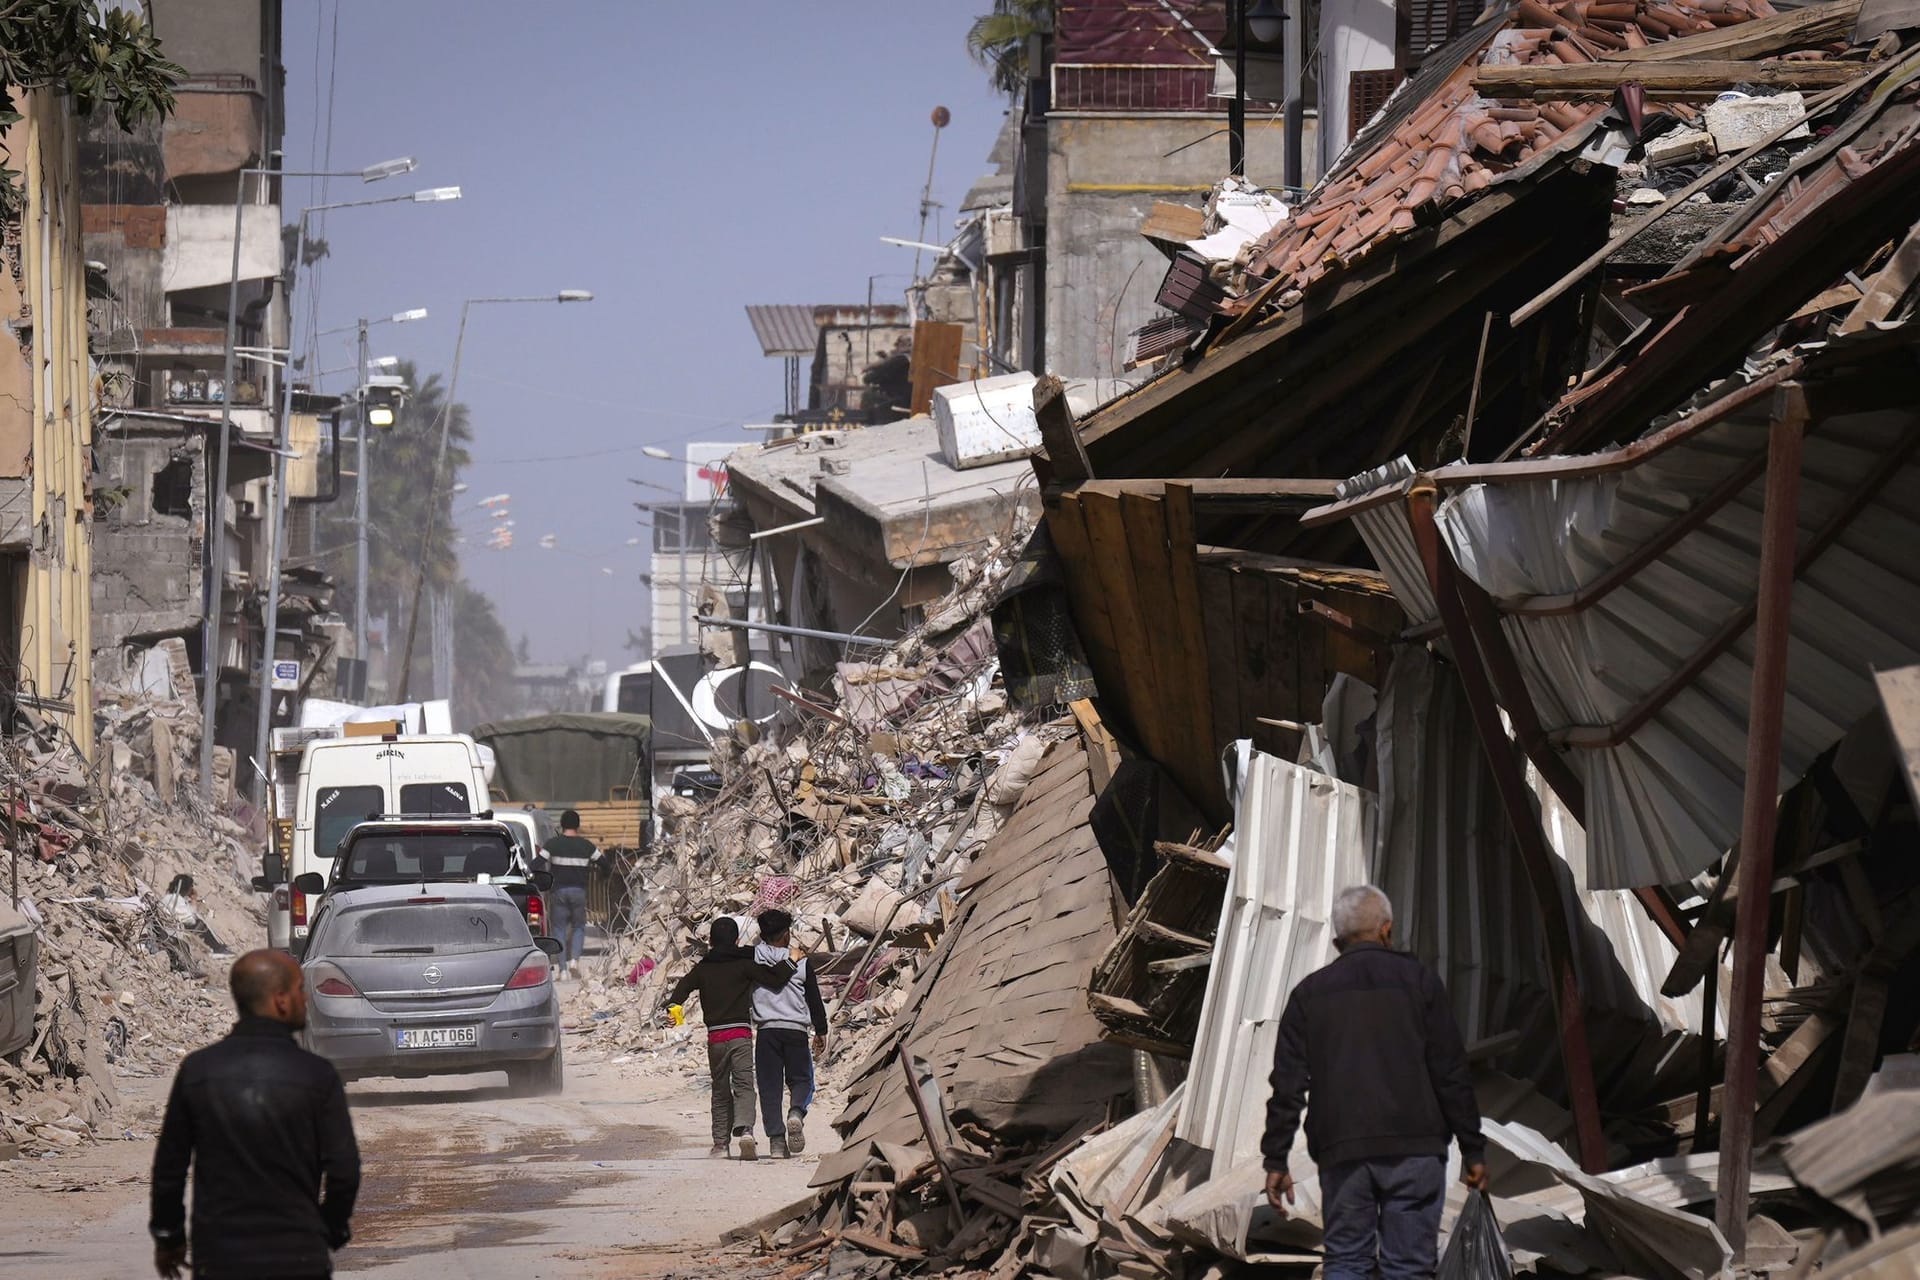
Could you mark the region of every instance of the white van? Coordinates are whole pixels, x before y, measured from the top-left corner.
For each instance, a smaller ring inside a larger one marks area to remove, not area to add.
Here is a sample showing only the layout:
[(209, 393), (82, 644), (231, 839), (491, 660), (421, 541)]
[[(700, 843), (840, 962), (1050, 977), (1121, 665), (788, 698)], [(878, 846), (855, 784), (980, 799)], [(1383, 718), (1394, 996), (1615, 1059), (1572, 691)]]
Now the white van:
[(294, 823), (283, 898), (277, 891), (269, 918), (269, 945), (299, 954), (305, 947), (309, 902), (290, 886), (303, 873), (314, 872), (326, 878), (340, 841), (352, 827), (374, 814), (447, 815), (478, 813), (488, 808), (488, 771), (478, 744), (466, 735), (384, 735), (348, 737), (311, 742), (303, 751), (295, 793)]

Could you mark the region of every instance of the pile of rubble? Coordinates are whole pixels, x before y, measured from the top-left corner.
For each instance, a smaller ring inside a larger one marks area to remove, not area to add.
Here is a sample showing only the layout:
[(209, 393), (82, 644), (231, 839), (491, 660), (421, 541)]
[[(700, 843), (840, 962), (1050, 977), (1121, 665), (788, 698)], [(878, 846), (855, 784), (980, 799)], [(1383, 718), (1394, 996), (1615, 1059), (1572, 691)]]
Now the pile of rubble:
[[(37, 956), (37, 994), (31, 1038), (21, 1050), (0, 1059), (0, 1158), (73, 1147), (104, 1132), (117, 1102), (113, 1076), (169, 1073), (185, 1053), (220, 1036), (233, 1019), (216, 941), (237, 952), (253, 944), (264, 929), (258, 901), (249, 884), (259, 832), (198, 802), (192, 783), (199, 733), (190, 674), (182, 687), (170, 675), (164, 680), (105, 681), (98, 687), (99, 771), (91, 770), (75, 743), (52, 727), (17, 732), (0, 752), (0, 793), (11, 815), (11, 858), (0, 869), (0, 904), (32, 926)], [(165, 894), (180, 874), (194, 878), (192, 908), (205, 930), (185, 927)], [(172, 672), (176, 657), (156, 648), (127, 672)]]
[(660, 801), (663, 836), (631, 874), (626, 924), (591, 968), (569, 1010), (584, 1041), (611, 1052), (693, 1053), (699, 1042), (695, 1027), (675, 1027), (662, 1005), (663, 994), (702, 952), (711, 921), (726, 914), (749, 919), (775, 905), (793, 914), (795, 942), (814, 953), (835, 1028), (827, 1071), (855, 1060), (863, 1035), (884, 1026), (903, 1005), (913, 978), (950, 919), (961, 874), (1018, 802), (1049, 741), (1063, 733), (1009, 706), (986, 614), (1019, 546), (1009, 538), (952, 567), (957, 586), (909, 636), (875, 660), (837, 664), (832, 705), (820, 696), (783, 689), (798, 715), (777, 739), (717, 742), (714, 763), (723, 785), (703, 803), (672, 796)]

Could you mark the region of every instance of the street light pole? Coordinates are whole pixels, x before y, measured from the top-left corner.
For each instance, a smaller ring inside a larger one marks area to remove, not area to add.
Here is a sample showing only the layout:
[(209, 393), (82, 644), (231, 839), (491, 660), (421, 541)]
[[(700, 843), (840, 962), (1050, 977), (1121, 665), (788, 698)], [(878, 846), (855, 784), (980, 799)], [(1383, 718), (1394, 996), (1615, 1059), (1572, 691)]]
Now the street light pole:
[(438, 515), (442, 471), (447, 451), (451, 414), (454, 407), (469, 309), (476, 304), (591, 302), (593, 294), (586, 290), (563, 290), (554, 295), (523, 295), (471, 298), (463, 302), (446, 394), (441, 407), (439, 439), (428, 492), (429, 504), (412, 598), (395, 702), (405, 705), (410, 691), (411, 661), (418, 630), (419, 616)]
[[(282, 379), (282, 407), (275, 433), (276, 451), (271, 465), (267, 498), (268, 540), (268, 587), (262, 608), (263, 622), (262, 666), (258, 692), (254, 758), (264, 775), (269, 757), (274, 662), (278, 638), (278, 610), (281, 580), (281, 542), (283, 527), (285, 452), (289, 436), (293, 394), (291, 329), (290, 325), (287, 368)], [(431, 203), (460, 199), (461, 191), (457, 186), (423, 190), (406, 195), (312, 206), (302, 210), (297, 224), (295, 260), (287, 281), (290, 296), (304, 250), (308, 217), (316, 212), (404, 202)]]
[(367, 613), (368, 605), (369, 543), (368, 536), (369, 502), (369, 481), (368, 416), (366, 404), (366, 390), (368, 375), (368, 320), (360, 319), (357, 325), (357, 383), (356, 503), (355, 657), (361, 665), (361, 697), (366, 698), (367, 672), (369, 668)]
[(202, 633), (202, 726), (200, 750), (200, 792), (202, 800), (211, 804), (219, 669), (219, 633), (224, 581), (225, 530), (224, 507), (228, 483), (232, 418), (231, 411), (236, 354), (242, 231), (248, 178), (269, 175), (279, 177), (359, 177), (368, 183), (414, 170), (415, 162), (410, 156), (383, 162), (358, 171), (289, 171), (264, 167), (242, 169), (237, 176), (230, 280), (224, 343), (222, 405), (217, 450), (216, 478), (209, 512), (212, 526), (203, 596), (205, 604)]

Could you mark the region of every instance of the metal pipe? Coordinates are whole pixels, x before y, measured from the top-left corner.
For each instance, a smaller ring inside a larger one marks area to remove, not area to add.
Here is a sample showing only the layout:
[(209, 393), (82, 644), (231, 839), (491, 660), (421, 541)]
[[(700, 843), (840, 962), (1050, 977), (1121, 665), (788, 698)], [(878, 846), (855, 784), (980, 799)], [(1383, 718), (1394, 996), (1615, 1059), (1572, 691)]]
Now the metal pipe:
[(1304, 0), (1285, 0), (1284, 9), (1287, 20), (1285, 42), (1283, 46), (1283, 68), (1286, 98), (1283, 105), (1284, 131), (1283, 183), (1292, 192), (1304, 189), (1303, 141), (1304, 127), (1304, 46), (1306, 42), (1306, 8)]
[(1235, 42), (1234, 59), (1235, 81), (1234, 94), (1229, 103), (1229, 169), (1232, 176), (1245, 176), (1246, 47), (1247, 43), (1247, 0), (1234, 0), (1235, 12)]
[(764, 632), (771, 634), (880, 647), (890, 647), (895, 641), (890, 639), (766, 623), (758, 623), (741, 620), (713, 618), (702, 618), (699, 625), (710, 627), (721, 627)]
[(753, 532), (749, 536), (749, 541), (758, 541), (765, 538), (818, 526), (825, 523), (825, 517), (816, 516), (812, 518)]
[(1729, 1007), (1716, 1218), (1737, 1262), (1744, 1257), (1750, 1197), (1751, 1161), (1759, 1059), (1761, 1003), (1765, 976), (1785, 698), (1798, 521), (1803, 434), (1808, 415), (1803, 387), (1790, 383), (1776, 397), (1763, 517), (1738, 876), (1748, 888), (1737, 899), (1733, 943), (1733, 977)]

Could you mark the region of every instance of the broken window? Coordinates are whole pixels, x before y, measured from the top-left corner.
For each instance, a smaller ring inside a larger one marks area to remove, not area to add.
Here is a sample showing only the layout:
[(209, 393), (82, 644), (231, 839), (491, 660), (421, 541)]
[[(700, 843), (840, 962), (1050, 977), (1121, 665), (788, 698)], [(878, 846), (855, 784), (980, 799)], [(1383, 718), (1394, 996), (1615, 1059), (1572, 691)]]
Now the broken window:
[(152, 508), (155, 514), (191, 518), (194, 481), (194, 466), (192, 457), (177, 457), (154, 474), (152, 488)]

